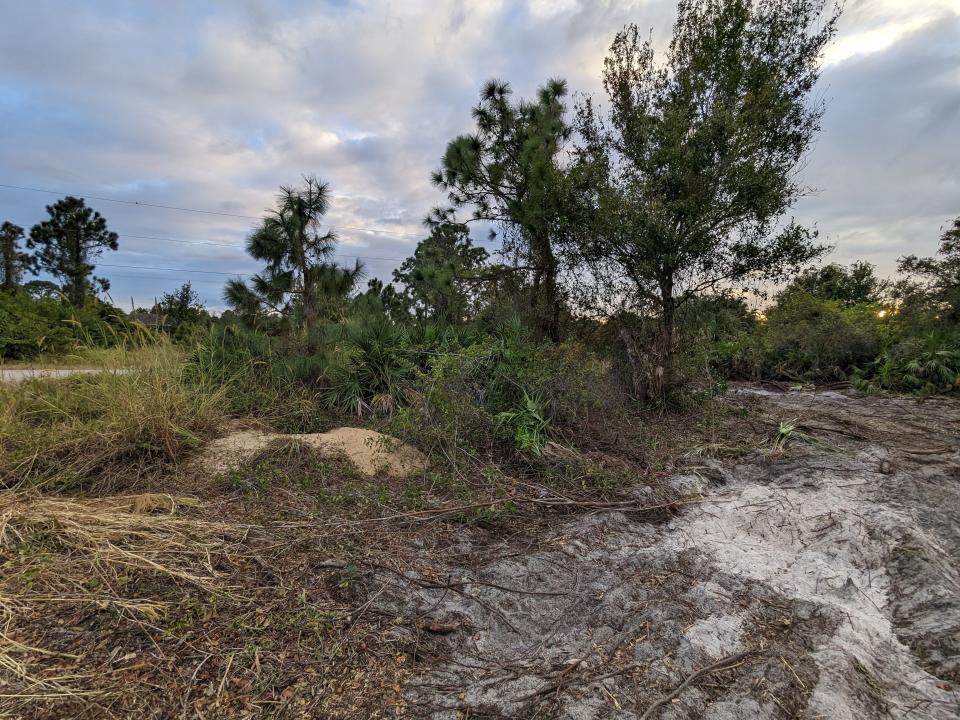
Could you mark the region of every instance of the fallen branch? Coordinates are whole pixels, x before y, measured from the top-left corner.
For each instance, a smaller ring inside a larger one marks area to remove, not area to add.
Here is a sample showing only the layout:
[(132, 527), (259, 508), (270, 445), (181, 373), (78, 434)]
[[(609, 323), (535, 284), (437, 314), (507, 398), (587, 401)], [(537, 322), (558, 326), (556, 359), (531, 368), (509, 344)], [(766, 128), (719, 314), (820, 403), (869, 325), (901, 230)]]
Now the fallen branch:
[(731, 665), (740, 661), (756, 652), (752, 650), (727, 656), (716, 662), (692, 673), (674, 691), (658, 700), (645, 711), (639, 720), (650, 720), (661, 707), (670, 702), (681, 694), (693, 681), (706, 674), (726, 669)]

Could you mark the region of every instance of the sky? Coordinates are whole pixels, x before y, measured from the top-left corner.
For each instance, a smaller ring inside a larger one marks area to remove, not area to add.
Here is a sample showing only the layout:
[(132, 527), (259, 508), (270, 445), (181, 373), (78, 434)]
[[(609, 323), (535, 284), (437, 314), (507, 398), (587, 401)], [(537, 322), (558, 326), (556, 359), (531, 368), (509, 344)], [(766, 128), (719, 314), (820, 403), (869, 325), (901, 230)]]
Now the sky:
[[(333, 0), (223, 0), (215, 2), (0, 1), (0, 184), (49, 192), (0, 187), (0, 218), (28, 228), (45, 218), (45, 205), (68, 193), (85, 197), (119, 235), (120, 250), (100, 257), (97, 273), (112, 280), (111, 297), (120, 306), (145, 305), (188, 280), (210, 306), (222, 308), (221, 289), (228, 275), (256, 273), (260, 266), (243, 252), (244, 239), (283, 184), (294, 184), (307, 172), (329, 181), (335, 197), (327, 217), (341, 239), (337, 256), (346, 264), (361, 256), (369, 274), (386, 280), (424, 235), (422, 217), (445, 198), (429, 180), (451, 138), (471, 129), (470, 110), (485, 79), (508, 79), (518, 97), (531, 96), (548, 77), (565, 77), (572, 92), (601, 95), (600, 73), (612, 36), (629, 21), (649, 30), (658, 49), (667, 45), (676, 7), (675, 0)], [(803, 183), (814, 190), (793, 209), (797, 220), (818, 228), (821, 239), (836, 247), (828, 261), (875, 263), (881, 275), (891, 275), (901, 254), (933, 254), (941, 226), (960, 213), (960, 0), (848, 0), (836, 41), (827, 52), (817, 96), (827, 102), (822, 131), (802, 170)], [(157, 204), (206, 211), (192, 212), (159, 208)]]

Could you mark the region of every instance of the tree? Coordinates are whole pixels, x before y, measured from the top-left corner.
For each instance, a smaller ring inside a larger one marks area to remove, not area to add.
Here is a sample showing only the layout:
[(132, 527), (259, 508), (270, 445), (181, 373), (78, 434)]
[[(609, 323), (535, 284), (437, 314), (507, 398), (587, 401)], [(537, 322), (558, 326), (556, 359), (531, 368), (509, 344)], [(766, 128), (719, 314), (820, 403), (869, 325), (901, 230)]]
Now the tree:
[(937, 257), (920, 258), (914, 255), (903, 257), (898, 261), (898, 271), (914, 277), (905, 287), (901, 287), (900, 294), (905, 295), (919, 292), (931, 300), (946, 312), (947, 318), (955, 322), (960, 322), (960, 216), (941, 234)]
[(50, 217), (32, 228), (28, 242), (28, 248), (38, 248), (36, 259), (39, 267), (60, 280), (64, 293), (74, 307), (81, 307), (95, 286), (105, 292), (110, 288), (109, 280), (91, 276), (95, 267), (93, 262), (105, 249), (118, 250), (118, 235), (108, 230), (105, 218), (87, 206), (82, 198), (68, 196), (45, 209)]
[(198, 294), (192, 288), (191, 283), (187, 282), (171, 293), (164, 293), (159, 301), (151, 311), (162, 317), (161, 323), (168, 332), (175, 334), (179, 328), (199, 324), (207, 313)]
[(406, 259), (393, 274), (394, 282), (404, 285), (404, 293), (418, 318), (456, 324), (463, 322), (471, 311), (475, 298), (474, 288), (478, 279), (477, 275), (489, 256), (485, 249), (473, 245), (466, 226), (458, 223), (442, 223), (433, 225), (430, 235), (418, 244), (412, 257)]
[(367, 291), (359, 298), (366, 303), (363, 307), (371, 312), (380, 312), (392, 321), (397, 322), (402, 322), (410, 319), (411, 315), (410, 300), (404, 293), (398, 292), (392, 283), (384, 284), (382, 280), (374, 277), (368, 280)]
[(754, 286), (787, 277), (824, 251), (814, 243), (815, 233), (782, 218), (804, 191), (795, 174), (817, 131), (824, 106), (809, 97), (818, 77), (821, 52), (835, 32), (838, 12), (826, 13), (825, 0), (681, 0), (665, 62), (657, 62), (650, 40), (643, 40), (634, 24), (617, 33), (604, 64), (603, 83), (610, 105), (605, 119), (589, 97), (578, 107), (577, 126), (582, 138), (576, 150), (572, 182), (589, 225), (576, 244), (577, 253), (601, 279), (600, 306), (629, 305), (658, 318), (657, 353), (663, 390), (670, 388), (675, 346), (675, 317), (678, 307), (699, 294), (725, 288)]
[(10, 222), (4, 222), (0, 228), (0, 288), (6, 291), (11, 291), (19, 287), (23, 276), (27, 272), (32, 272), (34, 268), (33, 258), (29, 254), (19, 251), (20, 242), (24, 239), (24, 229)]
[(553, 340), (559, 339), (560, 300), (557, 286), (558, 264), (553, 245), (554, 236), (562, 217), (562, 170), (557, 159), (571, 131), (564, 119), (566, 86), (563, 80), (551, 80), (540, 88), (535, 101), (510, 103), (511, 89), (508, 83), (492, 80), (484, 86), (479, 103), (472, 111), (477, 130), (472, 134), (459, 136), (449, 143), (442, 161), (442, 167), (432, 175), (434, 183), (447, 191), (449, 200), (455, 208), (472, 206), (474, 219), (498, 222), (505, 233), (504, 251), (516, 255), (522, 269), (529, 271), (532, 277), (531, 305), (538, 313), (541, 334)]
[(849, 308), (857, 304), (881, 302), (888, 283), (876, 277), (873, 264), (857, 261), (848, 268), (835, 262), (822, 267), (808, 269), (795, 278), (782, 292), (781, 296), (797, 291), (803, 291), (818, 299), (838, 301)]
[(315, 325), (324, 311), (329, 315), (333, 308), (352, 292), (364, 269), (358, 261), (353, 268), (344, 268), (330, 262), (337, 239), (331, 230), (321, 234), (320, 224), (329, 207), (329, 184), (307, 175), (301, 188), (282, 186), (277, 205), (247, 239), (247, 251), (252, 257), (267, 262), (266, 270), (253, 276), (250, 287), (238, 279), (229, 281), (224, 292), (225, 301), (242, 315), (249, 317), (267, 309), (283, 315), (301, 314), (307, 333), (309, 343), (313, 343)]

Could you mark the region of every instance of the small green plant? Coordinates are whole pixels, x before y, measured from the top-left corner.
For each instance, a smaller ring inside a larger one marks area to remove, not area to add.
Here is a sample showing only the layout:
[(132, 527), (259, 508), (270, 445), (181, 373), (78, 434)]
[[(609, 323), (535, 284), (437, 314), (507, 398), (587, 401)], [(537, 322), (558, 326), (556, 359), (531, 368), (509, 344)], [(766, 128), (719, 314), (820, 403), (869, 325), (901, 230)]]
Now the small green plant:
[(800, 430), (796, 420), (780, 422), (777, 432), (772, 441), (772, 452), (777, 453), (783, 452), (790, 447), (798, 444), (815, 445), (819, 444), (818, 440), (812, 436)]
[(513, 437), (517, 449), (531, 452), (539, 457), (549, 439), (549, 422), (544, 416), (540, 401), (524, 392), (523, 403), (519, 409), (503, 411), (496, 415), (497, 428), (509, 430)]

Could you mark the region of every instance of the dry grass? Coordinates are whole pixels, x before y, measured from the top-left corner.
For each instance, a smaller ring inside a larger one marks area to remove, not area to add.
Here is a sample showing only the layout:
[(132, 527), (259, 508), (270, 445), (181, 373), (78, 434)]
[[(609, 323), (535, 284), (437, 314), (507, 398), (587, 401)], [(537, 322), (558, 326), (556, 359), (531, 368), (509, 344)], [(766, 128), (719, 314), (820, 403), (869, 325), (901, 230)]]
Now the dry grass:
[(85, 689), (85, 674), (73, 672), (45, 675), (34, 672), (22, 656), (45, 656), (77, 661), (80, 656), (35, 646), (20, 639), (20, 620), (58, 613), (63, 606), (88, 606), (152, 623), (161, 617), (166, 605), (157, 599), (132, 597), (121, 589), (135, 576), (161, 578), (211, 594), (230, 593), (212, 562), (228, 553), (228, 544), (241, 530), (235, 526), (178, 516), (178, 508), (197, 505), (196, 499), (154, 494), (80, 500), (48, 496), (32, 491), (3, 491), (0, 495), (0, 557), (3, 569), (0, 593), (0, 675), (6, 676), (0, 698), (9, 703), (99, 694), (97, 690)]
[(127, 480), (176, 462), (215, 428), (220, 418), (222, 399), (217, 391), (184, 383), (179, 356), (171, 346), (160, 345), (125, 356), (130, 363), (123, 373), (105, 372), (62, 379), (34, 380), (13, 385), (0, 383), (0, 486), (17, 487), (55, 486), (60, 489), (95, 484), (98, 490), (110, 489), (119, 473)]

